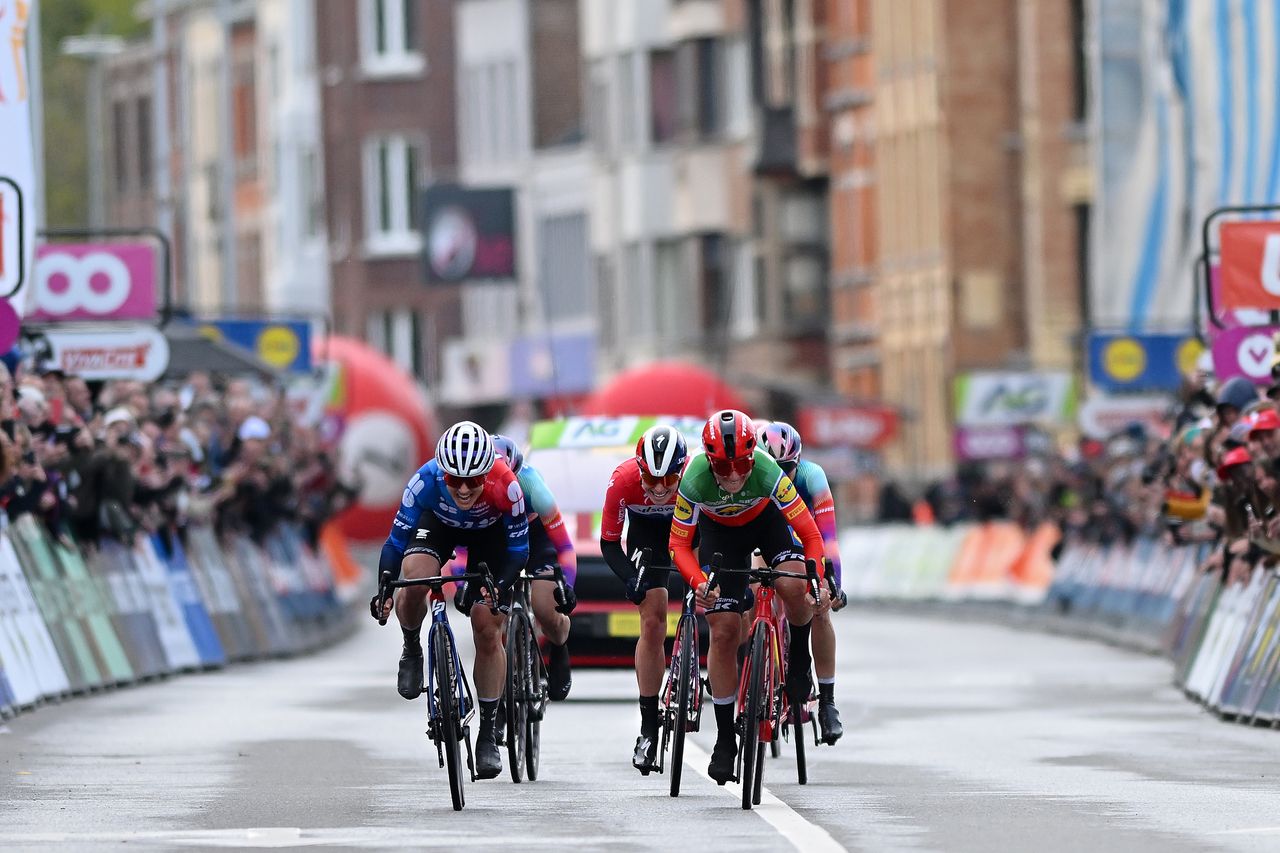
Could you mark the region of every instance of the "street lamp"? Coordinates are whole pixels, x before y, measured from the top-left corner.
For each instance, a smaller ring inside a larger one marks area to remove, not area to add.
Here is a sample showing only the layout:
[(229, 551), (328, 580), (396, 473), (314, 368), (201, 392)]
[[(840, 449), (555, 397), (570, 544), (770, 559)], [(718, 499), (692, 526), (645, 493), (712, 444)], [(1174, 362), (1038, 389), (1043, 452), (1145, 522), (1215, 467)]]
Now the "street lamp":
[(81, 35), (64, 38), (60, 46), (61, 55), (86, 59), (89, 64), (89, 79), (86, 88), (86, 117), (88, 149), (89, 205), (89, 223), (91, 228), (100, 228), (105, 224), (104, 161), (103, 105), (105, 100), (103, 61), (122, 52), (126, 46), (124, 40), (118, 36), (106, 35)]

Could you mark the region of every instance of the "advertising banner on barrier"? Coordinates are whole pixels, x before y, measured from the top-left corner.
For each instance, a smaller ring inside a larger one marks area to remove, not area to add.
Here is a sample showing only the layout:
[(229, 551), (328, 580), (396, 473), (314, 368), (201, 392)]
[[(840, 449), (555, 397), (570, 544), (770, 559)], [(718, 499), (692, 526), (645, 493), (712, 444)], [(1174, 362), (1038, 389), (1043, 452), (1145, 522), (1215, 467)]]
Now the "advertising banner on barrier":
[(183, 617), (200, 659), (200, 663), (206, 666), (219, 666), (226, 663), (226, 654), (213, 623), (202, 600), (182, 545), (177, 536), (167, 537), (155, 533), (151, 538), (153, 549), (157, 559), (167, 568), (169, 586), (174, 599), (182, 611)]
[(13, 704), (20, 706), (29, 705), (44, 697), (55, 697), (69, 690), (70, 684), (18, 560), (17, 554), (7, 534), (0, 534), (0, 654), (4, 657), (7, 675), (13, 694)]
[(961, 427), (956, 428), (953, 435), (953, 447), (957, 459), (962, 461), (1011, 460), (1021, 459), (1027, 455), (1027, 451), (1024, 428), (1014, 426), (992, 427)]
[(28, 319), (43, 322), (111, 320), (151, 320), (156, 316), (157, 298), (157, 249), (146, 241), (133, 243), (72, 244), (46, 244), (37, 249)]
[(899, 417), (897, 410), (886, 406), (864, 405), (835, 406), (831, 405), (810, 405), (799, 408), (796, 425), (806, 444), (816, 447), (847, 447), (863, 449), (878, 449), (892, 440), (897, 433)]
[(160, 378), (168, 367), (170, 353), (168, 341), (160, 331), (150, 326), (138, 325), (50, 330), (41, 334), (52, 348), (44, 364), (90, 381), (121, 379), (151, 381)]

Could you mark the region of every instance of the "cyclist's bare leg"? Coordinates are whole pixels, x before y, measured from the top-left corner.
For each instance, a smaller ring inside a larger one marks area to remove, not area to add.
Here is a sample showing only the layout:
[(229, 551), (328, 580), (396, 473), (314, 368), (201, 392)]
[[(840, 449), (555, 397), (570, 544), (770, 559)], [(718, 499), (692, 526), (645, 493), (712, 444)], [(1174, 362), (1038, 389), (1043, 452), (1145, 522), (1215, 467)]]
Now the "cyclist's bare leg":
[[(395, 607), (397, 619), (402, 627), (410, 630), (420, 628), (426, 617), (428, 589), (424, 587), (409, 587), (396, 590)], [(407, 579), (418, 579), (440, 576), (441, 564), (434, 556), (423, 553), (407, 555), (402, 562), (402, 578)]]
[(741, 618), (738, 613), (732, 612), (707, 613), (707, 618), (710, 629), (710, 643), (708, 653), (708, 673), (713, 699), (735, 696), (738, 687), (737, 650), (739, 643)]
[(833, 626), (831, 620), (831, 611), (827, 610), (814, 616), (811, 632), (811, 644), (815, 675), (820, 680), (833, 679), (835, 675), (836, 640)]
[[(773, 584), (777, 595), (783, 602), (787, 619), (791, 625), (799, 626), (808, 625), (814, 617), (814, 608), (808, 584), (799, 578), (780, 578)], [(786, 561), (778, 565), (778, 571), (804, 573), (805, 567), (800, 561)]]
[(532, 584), (531, 601), (534, 614), (542, 633), (551, 644), (562, 645), (568, 640), (570, 628), (570, 617), (556, 611), (556, 603), (554, 597), (555, 585), (547, 582), (536, 582)]
[(648, 589), (645, 599), (639, 606), (640, 618), (640, 636), (636, 644), (635, 663), (638, 688), (641, 696), (656, 696), (660, 691), (665, 669), (665, 651), (664, 646), (667, 624), (668, 594), (666, 587)]
[(474, 682), (477, 698), (484, 700), (500, 698), (503, 692), (506, 672), (506, 658), (503, 643), (503, 636), (506, 616), (501, 613), (494, 615), (484, 601), (479, 601), (473, 606), (470, 618), (475, 648)]

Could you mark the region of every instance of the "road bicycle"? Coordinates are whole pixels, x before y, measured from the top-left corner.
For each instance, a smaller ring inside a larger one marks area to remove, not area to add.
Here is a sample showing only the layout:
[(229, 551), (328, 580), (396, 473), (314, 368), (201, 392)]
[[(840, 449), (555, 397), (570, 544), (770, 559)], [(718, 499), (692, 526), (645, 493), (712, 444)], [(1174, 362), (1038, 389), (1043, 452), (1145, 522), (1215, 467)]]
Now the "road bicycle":
[(786, 683), (787, 639), (789, 635), (781, 602), (777, 599), (774, 584), (778, 579), (789, 578), (804, 579), (815, 602), (819, 599), (819, 581), (815, 562), (807, 561), (805, 574), (786, 572), (769, 568), (721, 569), (722, 573), (746, 575), (749, 583), (758, 583), (746, 656), (742, 670), (737, 702), (737, 727), (741, 737), (737, 765), (737, 776), (742, 788), (742, 809), (747, 810), (760, 803), (761, 797), (765, 744), (775, 742), (788, 727), (795, 735), (798, 780), (801, 785), (808, 782), (802, 721), (805, 708), (791, 705), (782, 686)]
[[(679, 797), (686, 733), (699, 731), (702, 706), (703, 686), (699, 660), (700, 646), (695, 590), (691, 587), (686, 593), (681, 615), (677, 625), (667, 676), (660, 695), (660, 723), (662, 730), (658, 771), (664, 772), (666, 752), (670, 743), (671, 749), (670, 797)], [(714, 588), (716, 575), (721, 565), (722, 555), (716, 552), (712, 559), (707, 583), (709, 588)]]
[[(476, 706), (474, 695), (458, 656), (455, 639), (449, 624), (442, 587), (456, 581), (479, 581), (488, 593), (488, 601), (492, 611), (497, 613), (497, 592), (487, 566), (480, 562), (477, 571), (460, 575), (425, 578), (393, 580), (390, 571), (381, 573), (376, 610), (379, 614), (396, 589), (423, 586), (429, 589), (430, 626), (426, 642), (425, 693), (428, 699), (427, 734), (436, 747), (440, 766), (447, 768), (453, 809), (461, 810), (465, 803), (459, 742), (465, 744), (467, 759), (466, 765), (472, 782), (476, 781), (470, 727)], [(379, 617), (379, 625), (386, 625), (387, 617)]]
[(529, 781), (536, 781), (539, 767), (540, 727), (548, 701), (547, 676), (534, 629), (530, 599), (531, 586), (534, 581), (554, 582), (563, 589), (564, 581), (562, 570), (557, 566), (552, 576), (532, 575), (527, 564), (514, 583), (506, 636), (507, 667), (505, 693), (506, 744), (512, 781), (519, 784), (527, 773)]

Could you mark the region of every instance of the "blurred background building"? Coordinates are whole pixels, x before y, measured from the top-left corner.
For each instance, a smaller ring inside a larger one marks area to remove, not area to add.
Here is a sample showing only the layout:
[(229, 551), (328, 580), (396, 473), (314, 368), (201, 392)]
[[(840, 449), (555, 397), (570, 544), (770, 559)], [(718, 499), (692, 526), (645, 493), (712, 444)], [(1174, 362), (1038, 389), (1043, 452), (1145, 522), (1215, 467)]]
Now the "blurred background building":
[[(1190, 330), (1195, 228), (1213, 205), (1280, 199), (1280, 124), (1276, 120), (1278, 3), (895, 0), (153, 0), (128, 6), (111, 0), (71, 0), (45, 15), (45, 42), (90, 32), (125, 35), (124, 50), (88, 59), (45, 50), (46, 76), (68, 90), (46, 120), (63, 129), (100, 70), (101, 124), (82, 139), (46, 133), (52, 224), (83, 224), (88, 212), (69, 187), (96, 168), (111, 223), (156, 225), (174, 237), (179, 302), (194, 310), (325, 313), (338, 331), (368, 339), (416, 377), (447, 416), (469, 414), (491, 423), (577, 409), (584, 397), (625, 369), (659, 358), (695, 361), (734, 384), (761, 414), (799, 420), (809, 445), (844, 483), (889, 475), (922, 486), (966, 462), (1024, 454), (1039, 439), (1066, 445), (1080, 436), (1077, 407), (1110, 405), (1088, 352), (1092, 334)], [(1046, 401), (1033, 413), (1017, 401)]]

